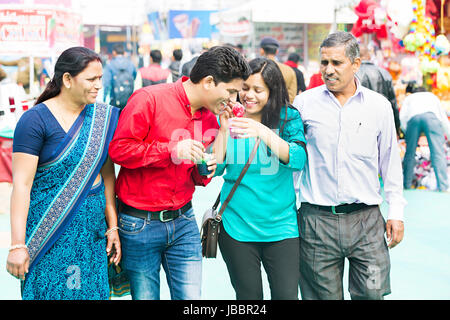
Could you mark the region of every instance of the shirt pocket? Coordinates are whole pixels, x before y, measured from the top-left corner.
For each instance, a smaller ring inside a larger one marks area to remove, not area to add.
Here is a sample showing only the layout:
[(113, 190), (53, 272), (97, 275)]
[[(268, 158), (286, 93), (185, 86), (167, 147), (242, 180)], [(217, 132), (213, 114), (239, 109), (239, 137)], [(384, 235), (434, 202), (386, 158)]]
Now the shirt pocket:
[(357, 127), (355, 131), (349, 133), (349, 151), (351, 155), (357, 158), (362, 158), (367, 159), (374, 158), (377, 154), (377, 133), (376, 129), (370, 126), (365, 126), (360, 123)]

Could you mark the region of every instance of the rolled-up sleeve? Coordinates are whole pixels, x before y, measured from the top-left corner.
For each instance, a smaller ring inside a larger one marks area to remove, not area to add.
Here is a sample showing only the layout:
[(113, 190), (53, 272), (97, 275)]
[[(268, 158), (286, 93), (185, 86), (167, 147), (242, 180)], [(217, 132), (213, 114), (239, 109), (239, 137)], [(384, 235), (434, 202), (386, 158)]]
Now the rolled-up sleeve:
[(305, 165), (307, 157), (306, 148), (306, 141), (304, 133), (303, 122), (300, 115), (298, 111), (294, 109), (289, 109), (288, 121), (287, 122), (282, 133), (282, 137), (289, 145), (289, 163), (285, 164), (280, 161), (281, 165), (296, 171), (299, 171), (303, 169)]
[(217, 167), (215, 173), (214, 177), (215, 176), (219, 176), (223, 175), (226, 167), (226, 158), (225, 156), (224, 162), (219, 164), (220, 163), (217, 163)]

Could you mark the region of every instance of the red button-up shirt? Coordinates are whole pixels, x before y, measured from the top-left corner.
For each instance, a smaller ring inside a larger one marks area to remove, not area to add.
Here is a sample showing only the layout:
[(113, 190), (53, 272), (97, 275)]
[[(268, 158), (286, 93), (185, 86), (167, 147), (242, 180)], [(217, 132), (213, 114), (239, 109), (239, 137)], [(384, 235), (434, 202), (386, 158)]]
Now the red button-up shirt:
[(172, 210), (180, 208), (190, 201), (195, 190), (195, 185), (206, 185), (211, 180), (199, 174), (196, 166), (192, 161), (176, 159), (175, 148), (179, 141), (187, 139), (201, 140), (205, 147), (211, 144), (217, 134), (219, 126), (216, 117), (209, 110), (202, 108), (192, 116), (190, 104), (182, 83), (189, 78), (184, 77), (175, 83), (150, 86), (136, 91), (130, 98), (126, 106), (121, 113), (117, 128), (109, 147), (109, 154), (113, 162), (122, 165), (115, 186), (116, 194), (120, 200), (129, 205), (138, 209), (151, 211)]

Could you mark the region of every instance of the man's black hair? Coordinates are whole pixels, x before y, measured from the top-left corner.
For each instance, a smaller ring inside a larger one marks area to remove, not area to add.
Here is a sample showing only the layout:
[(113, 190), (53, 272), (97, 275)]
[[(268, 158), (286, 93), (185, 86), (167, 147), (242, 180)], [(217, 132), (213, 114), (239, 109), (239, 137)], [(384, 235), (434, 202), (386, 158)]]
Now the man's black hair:
[(161, 63), (162, 57), (161, 51), (159, 50), (151, 50), (150, 55), (152, 59), (153, 63)]
[(199, 56), (190, 74), (190, 78), (193, 83), (199, 83), (200, 80), (208, 76), (212, 76), (216, 85), (221, 82), (228, 83), (235, 79), (241, 79), (245, 80), (249, 77), (251, 70), (247, 61), (239, 52), (234, 49), (227, 46), (215, 46), (210, 49)]
[(300, 61), (300, 57), (299, 54), (298, 54), (294, 52), (294, 53), (289, 54), (287, 61), (288, 59), (288, 61), (292, 61), (296, 63), (298, 63)]
[(113, 51), (114, 51), (119, 55), (123, 55), (125, 51), (124, 45), (121, 43), (116, 43), (113, 47)]
[(173, 56), (176, 62), (177, 61), (181, 61), (182, 57), (183, 57), (183, 53), (181, 49), (177, 49), (173, 50)]

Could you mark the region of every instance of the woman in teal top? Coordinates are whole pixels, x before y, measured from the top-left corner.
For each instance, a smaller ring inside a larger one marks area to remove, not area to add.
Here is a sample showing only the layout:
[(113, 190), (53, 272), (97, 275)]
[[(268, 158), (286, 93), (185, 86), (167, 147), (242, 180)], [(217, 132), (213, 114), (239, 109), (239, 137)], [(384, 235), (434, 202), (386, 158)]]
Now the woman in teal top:
[[(299, 112), (289, 104), (288, 94), (282, 74), (275, 62), (265, 58), (256, 58), (249, 63), (253, 73), (244, 83), (239, 99), (247, 109), (244, 118), (231, 118), (229, 110), (220, 116), (221, 127), (214, 146), (218, 164), (216, 175), (224, 174), (224, 183), (221, 193), (221, 203), (225, 200), (248, 159), (257, 137), (261, 138), (261, 143), (250, 166), (223, 215), (223, 222), (219, 239), (219, 246), (230, 275), (237, 299), (255, 300), (263, 298), (261, 271), (261, 261), (269, 278), (272, 299), (298, 299), (299, 255), (299, 237), (297, 220), (296, 199), (292, 173), (303, 169), (306, 159), (305, 140), (302, 121)], [(228, 134), (230, 126), (240, 139), (232, 139)]]

